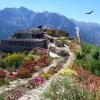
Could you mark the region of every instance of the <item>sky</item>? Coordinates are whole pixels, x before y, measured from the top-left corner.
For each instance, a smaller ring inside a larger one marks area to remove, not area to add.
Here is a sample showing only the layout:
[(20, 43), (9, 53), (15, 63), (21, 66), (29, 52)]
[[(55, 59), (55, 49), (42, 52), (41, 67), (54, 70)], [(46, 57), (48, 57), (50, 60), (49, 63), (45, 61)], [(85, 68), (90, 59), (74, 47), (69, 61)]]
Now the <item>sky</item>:
[[(78, 21), (82, 21), (91, 22), (99, 23), (100, 25), (100, 0), (0, 0), (0, 10), (1, 10), (7, 7), (11, 8), (12, 7), (16, 7), (18, 8), (22, 6), (34, 11), (41, 12), (46, 11), (60, 13), (58, 14), (64, 15), (69, 18), (72, 18)], [(93, 10), (95, 11), (90, 15), (84, 14), (90, 11)]]

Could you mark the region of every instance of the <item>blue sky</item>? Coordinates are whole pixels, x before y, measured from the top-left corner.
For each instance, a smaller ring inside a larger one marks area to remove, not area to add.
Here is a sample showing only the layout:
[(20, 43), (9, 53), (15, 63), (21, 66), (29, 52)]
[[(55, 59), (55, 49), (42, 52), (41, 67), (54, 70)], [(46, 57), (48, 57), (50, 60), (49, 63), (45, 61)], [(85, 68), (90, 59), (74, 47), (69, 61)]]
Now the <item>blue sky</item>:
[[(0, 9), (3, 9), (7, 7), (16, 7), (18, 8), (22, 6), (29, 8), (31, 10), (40, 12), (45, 11), (56, 12), (66, 16), (66, 17), (75, 19), (79, 21), (94, 22), (100, 23), (100, 0), (0, 0)], [(90, 15), (86, 15), (85, 13), (91, 11), (91, 10), (95, 10), (93, 11), (95, 12)]]

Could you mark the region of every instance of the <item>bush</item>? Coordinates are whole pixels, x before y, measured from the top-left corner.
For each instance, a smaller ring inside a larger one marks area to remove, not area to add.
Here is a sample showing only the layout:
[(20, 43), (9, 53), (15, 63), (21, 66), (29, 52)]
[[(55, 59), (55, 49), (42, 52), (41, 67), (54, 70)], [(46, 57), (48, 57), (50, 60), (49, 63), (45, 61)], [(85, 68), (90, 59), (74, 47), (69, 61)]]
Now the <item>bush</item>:
[[(24, 55), (22, 54), (18, 54), (14, 53), (14, 54), (9, 55), (3, 59), (3, 62), (7, 69), (10, 71), (15, 71), (17, 67), (18, 68), (22, 63), (24, 58)], [(14, 70), (12, 70), (12, 69), (13, 69)]]
[(77, 59), (81, 59), (85, 56), (79, 52), (76, 53), (76, 57)]
[(49, 79), (51, 75), (51, 74), (44, 72), (39, 75), (45, 79)]
[[(7, 85), (9, 85), (9, 80), (5, 79), (1, 79), (3, 80), (0, 80), (0, 86)], [(1, 100), (1, 99), (0, 98), (0, 100)]]
[(99, 61), (95, 60), (94, 60), (91, 65), (91, 69), (92, 73), (93, 73), (98, 76), (100, 76), (100, 61), (98, 60)]
[(86, 60), (88, 61), (84, 60), (77, 60), (77, 59), (74, 61), (75, 65), (76, 65), (80, 67), (82, 67), (88, 70), (92, 69), (91, 68), (91, 61)]
[(60, 75), (64, 77), (69, 76), (74, 76), (78, 75), (76, 72), (71, 69), (67, 67), (66, 67), (62, 69), (57, 73)]
[(100, 52), (98, 51), (97, 51), (93, 54), (93, 58), (97, 60), (100, 60)]
[(64, 37), (59, 37), (59, 39), (63, 44), (67, 44), (68, 42), (68, 41), (67, 37), (62, 36)]
[(20, 67), (17, 71), (18, 75), (16, 75), (20, 78), (28, 78), (32, 77), (32, 73), (30, 73), (29, 69), (22, 67)]
[(5, 94), (6, 93), (1, 93), (0, 96), (0, 100), (4, 100)]

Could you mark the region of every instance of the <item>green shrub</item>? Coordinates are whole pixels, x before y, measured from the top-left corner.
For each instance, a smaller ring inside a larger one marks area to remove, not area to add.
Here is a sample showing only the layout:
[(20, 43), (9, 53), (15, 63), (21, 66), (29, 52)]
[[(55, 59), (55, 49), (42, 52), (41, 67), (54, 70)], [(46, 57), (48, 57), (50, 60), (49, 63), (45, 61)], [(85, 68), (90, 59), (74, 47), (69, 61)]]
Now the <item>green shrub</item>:
[(0, 96), (0, 100), (4, 100), (5, 96), (5, 93), (1, 93)]
[(93, 54), (93, 58), (97, 60), (100, 60), (100, 52), (98, 51), (97, 51)]
[(98, 60), (94, 60), (91, 65), (91, 69), (92, 73), (93, 73), (98, 76), (100, 76), (100, 61)]
[(19, 53), (18, 54), (14, 53), (15, 54), (11, 54), (4, 58), (2, 61), (5, 67), (10, 71), (15, 71), (17, 67), (18, 68), (22, 63), (24, 58), (24, 55)]
[(80, 67), (82, 67), (86, 69), (90, 70), (91, 66), (91, 62), (87, 60), (88, 61), (82, 60), (78, 60), (78, 59), (73, 62)]
[(76, 58), (79, 59), (81, 59), (85, 56), (79, 52), (76, 52), (78, 53), (74, 53), (76, 54)]
[[(3, 80), (0, 80), (0, 86), (7, 85), (9, 85), (9, 80), (7, 79)], [(0, 98), (0, 100), (1, 100), (1, 99)]]

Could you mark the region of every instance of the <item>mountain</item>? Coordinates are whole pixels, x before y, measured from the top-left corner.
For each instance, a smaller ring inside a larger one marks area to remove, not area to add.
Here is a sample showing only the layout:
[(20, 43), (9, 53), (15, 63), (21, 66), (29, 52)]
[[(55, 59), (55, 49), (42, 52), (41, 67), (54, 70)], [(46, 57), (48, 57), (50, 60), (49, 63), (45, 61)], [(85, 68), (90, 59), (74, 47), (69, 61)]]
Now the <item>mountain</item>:
[(5, 8), (5, 9), (0, 11), (0, 38), (7, 38), (11, 33), (21, 30), (28, 28), (30, 28), (31, 24), (31, 23), (33, 20), (34, 14), (35, 16), (34, 12), (25, 8), (22, 7), (18, 9), (16, 8)]
[(34, 12), (30, 10), (26, 9), (28, 8), (20, 7), (22, 8), (17, 9), (19, 8), (6, 8), (0, 11), (0, 39), (7, 38), (8, 38), (9, 35), (14, 32), (22, 30), (27, 29), (38, 26), (39, 25), (44, 25), (58, 29), (63, 29), (70, 33), (71, 35), (75, 35), (75, 24), (70, 20), (64, 16), (54, 13), (44, 12)]
[(72, 19), (71, 20), (72, 22), (78, 26), (79, 26), (80, 30), (80, 34), (82, 39), (87, 42), (98, 45), (100, 45), (100, 25), (96, 23), (94, 23), (88, 22), (90, 23), (82, 22), (78, 22)]
[(68, 18), (62, 15), (55, 13), (44, 11), (46, 12), (35, 12), (24, 7), (19, 7), (21, 8), (6, 8), (2, 10), (0, 10), (0, 39), (4, 39), (9, 37), (13, 32), (20, 31), (26, 29), (27, 29), (38, 26), (38, 25), (42, 25), (51, 27), (56, 29), (60, 29), (64, 30), (69, 33), (70, 36), (75, 36), (76, 34), (75, 35), (76, 30), (75, 27), (78, 26), (80, 27), (81, 35), (82, 40), (95, 44), (100, 45), (100, 25), (98, 24), (92, 23), (78, 22), (74, 20)]

